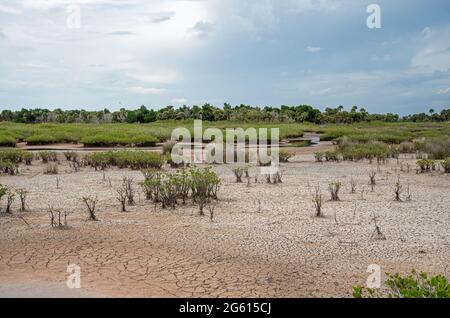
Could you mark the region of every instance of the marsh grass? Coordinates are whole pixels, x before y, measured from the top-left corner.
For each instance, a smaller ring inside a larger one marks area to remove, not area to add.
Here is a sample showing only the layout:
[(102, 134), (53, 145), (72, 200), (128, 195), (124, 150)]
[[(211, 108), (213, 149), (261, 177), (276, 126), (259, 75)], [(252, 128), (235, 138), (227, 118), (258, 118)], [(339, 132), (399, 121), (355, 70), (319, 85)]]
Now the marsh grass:
[[(173, 128), (182, 127), (189, 129), (192, 135), (193, 120), (187, 121), (159, 121), (148, 124), (128, 124), (124, 123), (110, 124), (68, 124), (26, 124), (6, 122), (0, 122), (0, 146), (13, 147), (16, 142), (25, 141), (31, 144), (58, 143), (78, 143), (84, 141), (87, 146), (96, 145), (135, 144), (136, 146), (151, 145), (155, 139), (160, 142), (170, 140)], [(261, 128), (280, 128), (280, 139), (302, 137), (305, 131), (321, 133), (321, 140), (338, 140), (345, 136), (354, 141), (365, 143), (374, 140), (387, 143), (398, 144), (422, 137), (427, 138), (434, 138), (442, 136), (450, 136), (450, 123), (410, 123), (406, 122), (398, 123), (372, 122), (368, 123), (316, 125), (305, 123), (268, 123), (262, 122), (256, 123), (225, 121), (211, 122), (203, 121), (203, 129), (212, 128), (218, 128), (224, 131), (227, 128), (236, 128), (241, 126), (244, 130), (253, 126), (257, 131)]]

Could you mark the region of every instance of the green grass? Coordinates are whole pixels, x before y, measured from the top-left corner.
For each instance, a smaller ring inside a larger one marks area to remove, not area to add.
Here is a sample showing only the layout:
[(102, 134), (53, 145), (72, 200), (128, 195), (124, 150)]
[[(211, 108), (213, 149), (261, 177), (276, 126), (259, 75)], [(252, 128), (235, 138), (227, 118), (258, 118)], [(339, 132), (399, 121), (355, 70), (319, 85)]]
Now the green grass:
[(338, 153), (342, 155), (342, 159), (345, 160), (356, 161), (366, 159), (372, 160), (376, 158), (378, 160), (383, 160), (391, 157), (395, 157), (398, 153), (397, 148), (388, 145), (381, 142), (371, 142), (369, 143), (348, 144), (339, 147)]
[[(13, 147), (14, 143), (24, 141), (31, 145), (38, 145), (56, 143), (84, 143), (86, 147), (99, 146), (151, 146), (158, 142), (162, 142), (170, 139), (173, 129), (179, 127), (188, 128), (193, 138), (193, 120), (187, 121), (160, 121), (148, 124), (127, 124), (123, 123), (111, 124), (25, 124), (6, 122), (0, 122), (0, 146)], [(333, 124), (323, 125), (288, 123), (249, 123), (225, 121), (217, 122), (203, 122), (203, 129), (212, 128), (218, 128), (224, 132), (226, 128), (255, 128), (258, 132), (260, 128), (280, 128), (280, 139), (302, 137), (305, 132), (320, 132), (322, 140), (338, 140), (343, 137), (347, 137), (354, 141), (362, 142), (379, 141), (391, 144), (399, 144), (405, 141), (411, 141), (420, 137), (431, 138), (446, 136), (450, 136), (450, 123), (393, 123), (375, 122), (340, 125)]]
[(424, 272), (417, 272), (416, 270), (412, 270), (411, 274), (403, 276), (398, 273), (394, 274), (386, 273), (388, 278), (384, 283), (383, 288), (377, 290), (360, 286), (353, 286), (353, 296), (356, 298), (450, 298), (450, 285), (446, 276), (440, 275), (432, 276)]
[(6, 135), (0, 135), (0, 147), (15, 147), (17, 142), (17, 139), (12, 136)]
[(134, 170), (154, 168), (160, 169), (166, 160), (161, 154), (155, 152), (141, 151), (108, 151), (106, 152), (97, 152), (86, 155), (85, 159), (88, 164), (96, 169), (104, 169), (111, 166), (116, 166), (122, 169), (125, 168), (129, 168)]

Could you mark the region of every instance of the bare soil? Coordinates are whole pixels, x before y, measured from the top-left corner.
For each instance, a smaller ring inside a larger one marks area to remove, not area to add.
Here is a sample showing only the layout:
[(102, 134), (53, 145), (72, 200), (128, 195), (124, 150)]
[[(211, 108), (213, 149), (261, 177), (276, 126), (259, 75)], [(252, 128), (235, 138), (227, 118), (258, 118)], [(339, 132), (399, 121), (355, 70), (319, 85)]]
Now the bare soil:
[[(0, 216), (0, 296), (129, 297), (351, 297), (352, 285), (365, 283), (369, 264), (379, 264), (384, 272), (408, 272), (413, 268), (429, 272), (446, 274), (450, 256), (450, 176), (437, 171), (429, 174), (416, 174), (413, 168), (408, 172), (401, 172), (399, 163), (394, 160), (379, 166), (367, 162), (315, 163), (312, 154), (299, 149), (299, 154), (290, 163), (282, 164), (283, 184), (267, 184), (264, 177), (259, 175), (255, 184), (258, 167), (251, 168), (251, 184), (236, 184), (230, 165), (213, 166), (222, 181), (214, 221), (198, 215), (198, 208), (190, 203), (172, 210), (164, 210), (146, 201), (138, 186), (137, 203), (122, 214), (115, 192), (123, 176), (133, 176), (136, 183), (144, 179), (139, 171), (111, 169), (106, 171), (104, 181), (102, 172), (87, 168), (75, 173), (63, 159), (59, 167), (60, 189), (56, 188), (55, 176), (42, 174), (44, 165), (36, 161), (30, 166), (21, 166), (22, 175), (16, 176), (0, 176), (0, 183), (15, 188), (24, 188), (29, 191), (27, 202), (31, 211), (19, 212), (18, 197), (14, 205), (14, 214)], [(69, 212), (69, 229), (51, 229), (47, 205)], [(70, 263), (81, 266), (81, 291), (66, 291), (67, 267)], [(88, 221), (88, 213), (80, 198), (86, 195), (98, 196), (98, 222)], [(395, 202), (393, 188), (399, 173), (405, 189), (409, 183), (412, 201)], [(311, 198), (315, 185), (320, 185), (324, 199), (324, 218), (316, 218)], [(339, 202), (329, 202), (328, 184), (338, 179), (343, 183)], [(372, 193), (368, 183), (371, 169), (377, 171), (377, 185)], [(375, 219), (387, 240), (378, 240), (374, 235)], [(350, 194), (350, 178), (357, 180), (357, 194)], [(415, 159), (400, 159), (413, 167)]]

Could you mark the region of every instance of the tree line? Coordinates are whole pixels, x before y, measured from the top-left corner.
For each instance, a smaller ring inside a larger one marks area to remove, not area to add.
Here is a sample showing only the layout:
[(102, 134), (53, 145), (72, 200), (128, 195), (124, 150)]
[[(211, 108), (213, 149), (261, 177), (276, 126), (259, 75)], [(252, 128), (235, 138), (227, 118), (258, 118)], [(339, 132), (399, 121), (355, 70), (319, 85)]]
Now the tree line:
[(191, 107), (185, 105), (178, 108), (168, 106), (158, 110), (149, 109), (143, 106), (135, 110), (122, 109), (112, 112), (106, 108), (100, 111), (72, 110), (57, 109), (53, 110), (43, 109), (23, 109), (15, 111), (3, 110), (0, 114), (0, 121), (8, 121), (20, 123), (148, 123), (160, 120), (179, 120), (200, 119), (208, 121), (272, 122), (308, 122), (317, 124), (338, 123), (352, 123), (372, 121), (395, 122), (403, 121), (420, 122), (425, 122), (429, 121), (436, 122), (450, 121), (450, 109), (444, 109), (439, 113), (431, 109), (426, 113), (419, 113), (401, 117), (397, 114), (392, 113), (382, 114), (370, 114), (365, 109), (354, 106), (349, 110), (345, 110), (342, 105), (335, 108), (327, 108), (323, 111), (308, 105), (272, 107), (256, 107), (242, 104), (234, 107), (227, 103), (221, 108), (208, 104), (201, 106), (195, 105)]

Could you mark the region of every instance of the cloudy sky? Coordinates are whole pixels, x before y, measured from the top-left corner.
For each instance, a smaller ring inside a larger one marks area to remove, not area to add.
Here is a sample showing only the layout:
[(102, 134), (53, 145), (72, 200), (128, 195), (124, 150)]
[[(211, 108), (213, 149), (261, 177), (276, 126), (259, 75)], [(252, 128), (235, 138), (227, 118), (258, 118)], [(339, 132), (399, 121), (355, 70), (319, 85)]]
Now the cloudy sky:
[[(142, 104), (157, 109), (170, 104), (174, 106), (200, 104), (207, 102), (220, 106), (225, 102), (267, 106), (310, 104), (320, 108), (359, 105), (373, 112), (396, 112), (402, 114), (450, 107), (450, 0), (209, 0), (150, 0), (1, 0), (0, 5), (0, 108), (42, 107), (53, 108), (117, 109), (123, 107), (134, 108)], [(381, 7), (381, 29), (369, 29), (366, 24), (368, 5), (375, 2)]]

